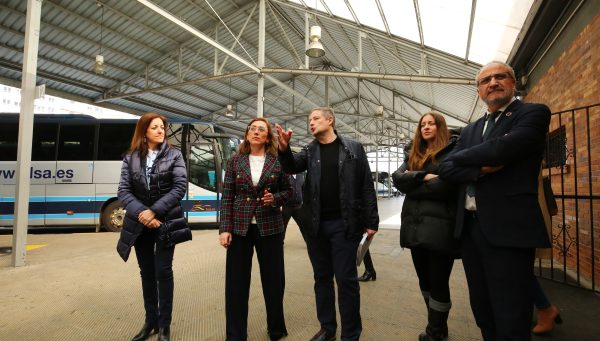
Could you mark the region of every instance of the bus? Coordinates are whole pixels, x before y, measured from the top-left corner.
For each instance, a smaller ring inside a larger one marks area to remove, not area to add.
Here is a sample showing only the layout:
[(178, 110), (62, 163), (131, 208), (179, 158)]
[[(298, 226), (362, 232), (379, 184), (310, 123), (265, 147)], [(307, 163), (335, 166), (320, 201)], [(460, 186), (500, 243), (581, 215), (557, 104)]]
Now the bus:
[[(34, 120), (30, 174), (30, 190), (28, 223), (30, 227), (71, 226), (95, 225), (98, 232), (102, 227), (109, 231), (121, 231), (125, 211), (117, 198), (117, 191), (123, 157), (128, 149), (137, 119), (102, 119), (80, 114), (67, 115), (35, 114)], [(192, 119), (170, 119), (166, 132), (169, 143), (182, 151), (187, 166), (188, 178), (188, 190), (181, 204), (190, 223), (205, 223), (215, 225), (219, 222), (220, 195), (226, 162), (235, 152), (240, 141), (237, 137), (227, 135), (218, 126)], [(18, 128), (19, 114), (0, 114), (0, 226), (13, 226), (14, 214)]]

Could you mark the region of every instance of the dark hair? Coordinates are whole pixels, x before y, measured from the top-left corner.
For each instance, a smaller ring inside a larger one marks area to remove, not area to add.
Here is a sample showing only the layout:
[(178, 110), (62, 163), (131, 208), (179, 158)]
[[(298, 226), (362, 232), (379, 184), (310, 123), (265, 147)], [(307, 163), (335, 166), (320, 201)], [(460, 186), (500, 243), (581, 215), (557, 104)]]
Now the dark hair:
[[(167, 123), (167, 118), (159, 114), (150, 112), (142, 115), (137, 122), (132, 140), (131, 139), (130, 152), (132, 153), (136, 151), (139, 151), (141, 158), (145, 158), (148, 153), (148, 145), (145, 138), (146, 133), (150, 124), (154, 119), (159, 118), (161, 119), (166, 129)], [(165, 139), (163, 143), (167, 143), (169, 146), (167, 138), (165, 133)]]
[(247, 138), (248, 133), (251, 126), (254, 122), (260, 121), (265, 123), (267, 127), (267, 141), (265, 145), (265, 152), (270, 155), (277, 156), (277, 146), (273, 137), (273, 131), (270, 124), (266, 118), (254, 118), (249, 123), (246, 128), (246, 132), (244, 137), (244, 141), (240, 144), (239, 149), (239, 154), (250, 154), (251, 149), (250, 148), (250, 144)]
[[(413, 140), (408, 161), (408, 170), (421, 170), (426, 161), (430, 160), (435, 163), (435, 157), (438, 152), (445, 148), (448, 143), (449, 137), (449, 133), (445, 119), (440, 113), (434, 112), (428, 112), (422, 115), (417, 126)], [(436, 133), (433, 141), (429, 143), (421, 136), (421, 124), (423, 119), (428, 115), (432, 116), (436, 125)]]

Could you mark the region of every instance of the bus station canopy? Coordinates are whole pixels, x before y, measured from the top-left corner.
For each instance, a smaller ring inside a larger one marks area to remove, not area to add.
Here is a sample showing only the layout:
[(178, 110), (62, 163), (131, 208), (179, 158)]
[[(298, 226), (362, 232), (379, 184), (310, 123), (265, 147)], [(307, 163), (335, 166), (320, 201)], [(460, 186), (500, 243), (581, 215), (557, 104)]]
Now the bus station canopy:
[[(494, 60), (513, 62), (533, 22), (548, 24), (561, 7), (560, 1), (424, 0), (265, 0), (261, 1), (247, 0), (44, 0), (42, 5), (37, 74), (38, 82), (46, 85), (47, 93), (77, 99), (136, 113), (154, 111), (173, 117), (182, 116), (198, 118), (220, 125), (241, 136), (248, 121), (257, 115), (257, 101), (261, 96), (265, 118), (292, 129), (301, 144), (312, 139), (307, 129), (307, 114), (311, 107), (329, 105), (338, 113), (336, 129), (369, 145), (396, 146), (406, 142), (422, 113), (435, 109), (444, 114), (450, 126), (461, 126), (477, 118), (485, 109), (477, 95), (474, 79), (481, 64)], [(22, 74), (27, 1), (7, 0), (0, 3), (0, 82), (18, 87)], [(308, 27), (320, 25), (325, 55), (317, 58), (305, 57)], [(103, 57), (102, 71), (96, 67), (97, 54)], [(264, 32), (264, 61), (261, 57), (261, 32)], [(265, 84), (263, 96), (257, 85), (263, 79)]]

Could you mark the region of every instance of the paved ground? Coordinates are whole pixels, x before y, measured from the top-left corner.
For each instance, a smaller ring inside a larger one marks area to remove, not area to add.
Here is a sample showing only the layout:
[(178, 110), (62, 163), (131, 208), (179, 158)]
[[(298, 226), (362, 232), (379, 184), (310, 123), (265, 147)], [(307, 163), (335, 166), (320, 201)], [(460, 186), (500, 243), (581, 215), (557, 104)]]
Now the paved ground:
[[(118, 235), (110, 233), (29, 234), (28, 245), (39, 247), (28, 251), (26, 267), (10, 268), (10, 254), (0, 253), (0, 299), (2, 310), (0, 317), (0, 340), (130, 340), (143, 322), (143, 311), (139, 273), (134, 257), (127, 263), (122, 262), (115, 250)], [(362, 312), (364, 329), (362, 340), (415, 340), (426, 324), (426, 313), (408, 251), (399, 248), (398, 212), (403, 198), (379, 200), (383, 227), (371, 246), (378, 280), (361, 285)], [(175, 254), (174, 267), (176, 285), (172, 334), (174, 340), (224, 340), (225, 332), (224, 299), (224, 271), (225, 251), (218, 244), (216, 230), (195, 230), (193, 241), (178, 246)], [(312, 274), (304, 243), (293, 221), (285, 241), (286, 273), (285, 312), (289, 335), (286, 340), (307, 340), (319, 329), (315, 314)], [(555, 331), (552, 340), (597, 340), (600, 330), (597, 324), (600, 308), (598, 296), (588, 291), (542, 281), (551, 297), (563, 310), (564, 324)], [(459, 260), (455, 265), (451, 280), (453, 307), (449, 320), (450, 340), (479, 340), (480, 336), (468, 304), (468, 296), (462, 265)], [(249, 340), (267, 340), (264, 304), (257, 264), (255, 260), (250, 301)], [(0, 249), (11, 245), (12, 235), (0, 235)]]

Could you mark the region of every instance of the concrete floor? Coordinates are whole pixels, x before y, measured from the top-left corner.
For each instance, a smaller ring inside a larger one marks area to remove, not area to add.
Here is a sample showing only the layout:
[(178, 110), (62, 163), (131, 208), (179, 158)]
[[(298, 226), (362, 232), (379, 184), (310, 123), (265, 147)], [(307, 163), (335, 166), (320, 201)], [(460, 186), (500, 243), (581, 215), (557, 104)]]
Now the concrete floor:
[[(142, 325), (144, 318), (139, 272), (134, 255), (124, 264), (115, 251), (118, 234), (108, 233), (54, 233), (50, 234), (29, 234), (27, 244), (39, 247), (28, 251), (26, 267), (10, 268), (10, 255), (0, 253), (0, 299), (2, 310), (0, 321), (0, 340), (130, 340)], [(381, 229), (370, 247), (377, 272), (377, 281), (361, 284), (361, 293), (363, 328), (362, 340), (415, 340), (426, 324), (426, 312), (408, 250), (399, 248), (399, 220), (398, 215), (403, 198), (380, 199)], [(172, 340), (225, 340), (224, 285), (225, 251), (218, 243), (216, 230), (195, 230), (193, 241), (178, 245), (174, 261), (175, 285), (174, 312), (172, 326)], [(289, 335), (286, 340), (308, 340), (319, 328), (315, 310), (312, 273), (304, 242), (296, 226), (292, 221), (285, 241), (286, 273), (285, 314)], [(462, 264), (457, 260), (450, 280), (453, 305), (449, 322), (450, 340), (481, 340), (468, 303), (468, 295)], [(267, 340), (265, 313), (258, 267), (255, 259), (253, 269), (249, 316), (249, 340)], [(0, 235), (0, 248), (11, 245), (12, 235)]]

